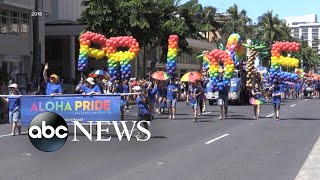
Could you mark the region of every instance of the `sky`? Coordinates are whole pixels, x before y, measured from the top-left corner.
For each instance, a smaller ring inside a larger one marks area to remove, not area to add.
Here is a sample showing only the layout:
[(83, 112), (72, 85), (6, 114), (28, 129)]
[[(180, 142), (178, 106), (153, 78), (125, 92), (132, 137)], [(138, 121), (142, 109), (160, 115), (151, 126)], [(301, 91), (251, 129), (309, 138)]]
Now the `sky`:
[[(285, 19), (286, 16), (301, 16), (305, 14), (318, 14), (318, 19), (320, 22), (320, 0), (198, 0), (200, 4), (204, 6), (208, 6), (208, 5), (216, 7), (218, 10), (218, 12), (225, 12), (228, 8), (234, 4), (237, 4), (239, 8), (247, 10), (248, 15), (252, 20), (255, 24), (257, 22), (257, 18), (261, 15), (268, 10), (273, 10), (274, 13), (279, 15), (280, 19)], [(187, 2), (189, 0), (182, 0), (181, 3)]]

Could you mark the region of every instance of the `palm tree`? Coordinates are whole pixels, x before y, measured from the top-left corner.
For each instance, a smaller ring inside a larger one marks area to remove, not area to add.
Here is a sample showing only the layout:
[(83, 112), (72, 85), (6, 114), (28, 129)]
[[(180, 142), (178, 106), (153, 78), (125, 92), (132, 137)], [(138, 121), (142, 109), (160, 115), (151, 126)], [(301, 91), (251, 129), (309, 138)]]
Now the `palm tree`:
[(247, 11), (243, 9), (244, 10), (239, 10), (238, 6), (235, 3), (234, 5), (230, 7), (227, 11), (227, 13), (229, 16), (229, 18), (225, 21), (224, 25), (223, 32), (225, 36), (228, 36), (233, 33), (238, 33), (243, 37), (244, 37), (252, 32), (253, 28), (249, 25), (251, 25), (252, 21), (247, 15)]
[(221, 27), (221, 26), (215, 19), (215, 15), (217, 14), (217, 10), (215, 7), (209, 6), (207, 6), (202, 9), (202, 10), (200, 18), (201, 20), (199, 24), (200, 26), (199, 28), (204, 35), (206, 39), (208, 39), (210, 35), (210, 31), (212, 33), (215, 33), (212, 31), (214, 31)]
[(261, 39), (262, 40), (266, 42), (270, 45), (273, 44), (274, 41), (287, 40), (289, 39), (290, 35), (290, 31), (288, 27), (286, 25), (284, 21), (280, 20), (278, 15), (277, 14), (275, 15), (274, 16), (273, 11), (267, 11), (267, 12), (262, 15), (263, 16), (258, 17), (258, 35)]

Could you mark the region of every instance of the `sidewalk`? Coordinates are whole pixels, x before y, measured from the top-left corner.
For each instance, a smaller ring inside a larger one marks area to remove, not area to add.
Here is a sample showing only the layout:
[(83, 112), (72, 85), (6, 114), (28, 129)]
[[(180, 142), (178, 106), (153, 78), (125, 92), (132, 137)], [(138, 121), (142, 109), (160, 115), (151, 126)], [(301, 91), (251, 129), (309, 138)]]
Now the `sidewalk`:
[(311, 151), (299, 172), (295, 180), (319, 180), (320, 178), (320, 136), (319, 138), (315, 144), (314, 145)]

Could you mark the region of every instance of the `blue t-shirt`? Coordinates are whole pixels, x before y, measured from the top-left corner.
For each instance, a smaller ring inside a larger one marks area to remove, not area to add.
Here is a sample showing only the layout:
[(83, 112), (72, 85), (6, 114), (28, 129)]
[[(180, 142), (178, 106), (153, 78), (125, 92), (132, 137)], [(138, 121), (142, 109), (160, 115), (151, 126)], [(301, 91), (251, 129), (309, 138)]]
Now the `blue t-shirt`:
[(20, 102), (20, 97), (9, 97), (9, 111), (11, 111), (11, 112), (15, 110), (15, 109), (20, 107), (21, 103)]
[(151, 113), (151, 112), (146, 102), (143, 102), (143, 98), (147, 98), (143, 95), (140, 95), (137, 97), (138, 111), (139, 109), (138, 114), (139, 116), (150, 115)]
[(222, 90), (219, 90), (219, 99), (223, 99), (228, 97), (228, 89), (225, 87), (223, 87)]
[[(273, 96), (272, 102), (275, 104), (281, 103), (281, 95), (277, 96)], [(273, 94), (277, 94), (281, 93), (281, 88), (280, 87), (276, 88), (274, 86), (272, 93)]]
[(296, 90), (300, 91), (302, 88), (302, 83), (298, 83), (296, 86)]
[(50, 95), (54, 93), (60, 93), (64, 92), (62, 90), (62, 86), (59, 84), (55, 84), (48, 81), (47, 84), (46, 91), (46, 95)]
[(125, 92), (124, 87), (123, 85), (119, 86), (121, 85), (117, 85), (115, 89), (116, 93), (125, 93), (124, 90)]
[(148, 89), (148, 97), (151, 103), (154, 103), (156, 100), (157, 88), (152, 88), (154, 89)]
[(129, 86), (127, 85), (123, 85), (123, 93), (129, 93)]
[(172, 100), (177, 98), (177, 92), (173, 92), (172, 90), (177, 90), (179, 89), (175, 86), (177, 85), (169, 85), (167, 88), (167, 98), (168, 100)]
[(101, 91), (98, 85), (95, 85), (90, 88), (84, 85), (81, 87), (81, 90), (86, 93), (97, 92), (97, 93), (101, 93)]
[(200, 90), (196, 85), (196, 87), (190, 86), (188, 90), (189, 97), (189, 101), (193, 104), (197, 102), (197, 99), (194, 97), (192, 96), (197, 94), (201, 91)]

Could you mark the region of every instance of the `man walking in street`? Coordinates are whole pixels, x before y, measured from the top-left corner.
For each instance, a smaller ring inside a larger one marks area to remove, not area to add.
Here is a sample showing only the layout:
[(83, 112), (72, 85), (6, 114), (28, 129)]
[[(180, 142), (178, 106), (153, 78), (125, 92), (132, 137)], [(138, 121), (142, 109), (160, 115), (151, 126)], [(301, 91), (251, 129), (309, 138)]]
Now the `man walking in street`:
[(177, 94), (179, 91), (174, 80), (171, 80), (170, 83), (167, 88), (167, 100), (169, 111), (169, 119), (175, 119), (176, 108), (177, 100)]

